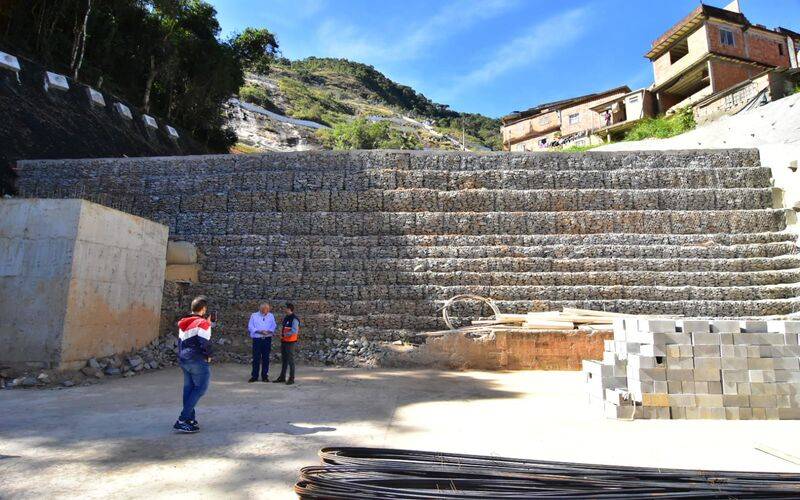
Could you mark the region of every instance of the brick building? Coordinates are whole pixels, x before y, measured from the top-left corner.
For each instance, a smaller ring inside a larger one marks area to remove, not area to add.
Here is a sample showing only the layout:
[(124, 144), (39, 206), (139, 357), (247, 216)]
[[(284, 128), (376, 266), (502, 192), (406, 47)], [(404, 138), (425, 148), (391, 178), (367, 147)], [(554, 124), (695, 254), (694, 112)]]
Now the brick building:
[(769, 29), (762, 25), (751, 23), (740, 10), (738, 0), (722, 8), (702, 4), (653, 42), (652, 46), (646, 57), (652, 61), (655, 81), (652, 89), (656, 95), (660, 112), (667, 112), (671, 109), (695, 104), (711, 95), (728, 89), (773, 68), (796, 68), (798, 64), (797, 50), (800, 46), (800, 34), (785, 28)]
[(515, 112), (502, 118), (501, 132), (503, 137), (504, 151), (531, 151), (551, 147), (555, 145), (588, 145), (592, 143), (593, 131), (606, 126), (605, 116), (592, 109), (606, 103), (615, 102), (632, 92), (628, 86), (622, 86), (613, 89), (554, 102), (542, 104), (521, 112)]

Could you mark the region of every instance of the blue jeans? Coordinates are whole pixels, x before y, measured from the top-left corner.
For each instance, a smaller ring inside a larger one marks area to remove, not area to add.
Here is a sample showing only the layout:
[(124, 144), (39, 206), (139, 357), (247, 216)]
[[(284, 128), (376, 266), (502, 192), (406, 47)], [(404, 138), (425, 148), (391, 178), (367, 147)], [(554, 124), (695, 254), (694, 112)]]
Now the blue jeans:
[(262, 380), (267, 380), (268, 374), (272, 339), (269, 336), (264, 338), (252, 338), (252, 363), (251, 378), (255, 379), (259, 379), (259, 368)]
[(211, 372), (209, 364), (204, 361), (182, 361), (180, 365), (184, 375), (183, 400), (183, 408), (179, 418), (184, 421), (189, 420), (195, 420), (195, 406), (206, 391), (209, 385)]

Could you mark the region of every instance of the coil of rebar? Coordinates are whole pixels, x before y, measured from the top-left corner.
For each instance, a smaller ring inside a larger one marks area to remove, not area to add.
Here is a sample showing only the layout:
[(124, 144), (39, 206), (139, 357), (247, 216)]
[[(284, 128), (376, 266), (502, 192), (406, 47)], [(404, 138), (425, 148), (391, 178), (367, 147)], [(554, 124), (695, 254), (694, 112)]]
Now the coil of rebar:
[(367, 448), (342, 447), (321, 449), (322, 465), (302, 468), (295, 491), (301, 499), (456, 499), (485, 498), (508, 499), (551, 498), (599, 499), (622, 498), (630, 499), (653, 498), (800, 498), (800, 474), (666, 469), (544, 461), (423, 451)]

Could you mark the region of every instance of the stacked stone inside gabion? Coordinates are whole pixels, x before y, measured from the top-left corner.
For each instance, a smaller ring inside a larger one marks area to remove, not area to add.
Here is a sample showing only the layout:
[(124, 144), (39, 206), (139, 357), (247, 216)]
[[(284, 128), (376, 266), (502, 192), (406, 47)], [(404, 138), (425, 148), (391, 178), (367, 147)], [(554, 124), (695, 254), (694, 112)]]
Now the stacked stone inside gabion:
[(590, 404), (610, 418), (735, 419), (800, 419), (800, 346), (798, 340), (800, 321), (720, 320), (673, 320), (630, 317), (615, 320), (613, 340), (606, 341), (603, 361), (583, 361)]
[[(261, 300), (294, 301), (304, 322), (304, 348), (327, 349), (324, 339), (366, 336), (369, 340), (396, 340), (419, 330), (442, 329), (441, 302), (461, 293), (492, 297), (503, 312), (517, 313), (578, 308), (639, 314), (730, 317), (786, 314), (799, 309), (800, 257), (794, 254), (794, 236), (786, 232), (785, 211), (772, 208), (771, 170), (760, 166), (757, 150), (595, 153), (492, 153), (371, 151), (278, 153), (192, 157), (27, 161), (18, 163), (20, 192), (27, 196), (86, 197), (169, 225), (171, 239), (194, 242), (202, 255), (199, 282), (180, 299), (183, 310), (193, 294), (207, 294), (220, 312), (219, 330), (240, 332)], [(468, 303), (455, 305), (452, 314), (464, 320), (491, 313)]]

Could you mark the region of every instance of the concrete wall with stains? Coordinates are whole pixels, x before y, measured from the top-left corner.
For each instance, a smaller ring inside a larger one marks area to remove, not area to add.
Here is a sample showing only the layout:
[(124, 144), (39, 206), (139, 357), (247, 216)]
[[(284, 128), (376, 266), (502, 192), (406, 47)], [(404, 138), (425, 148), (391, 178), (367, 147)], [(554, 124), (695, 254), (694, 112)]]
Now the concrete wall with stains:
[(0, 341), (6, 348), (0, 350), (0, 364), (70, 368), (81, 366), (89, 357), (109, 355), (142, 347), (158, 335), (168, 232), (167, 227), (148, 220), (82, 200), (13, 199), (0, 201)]

